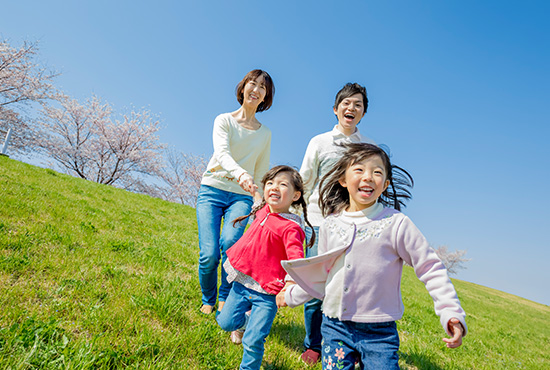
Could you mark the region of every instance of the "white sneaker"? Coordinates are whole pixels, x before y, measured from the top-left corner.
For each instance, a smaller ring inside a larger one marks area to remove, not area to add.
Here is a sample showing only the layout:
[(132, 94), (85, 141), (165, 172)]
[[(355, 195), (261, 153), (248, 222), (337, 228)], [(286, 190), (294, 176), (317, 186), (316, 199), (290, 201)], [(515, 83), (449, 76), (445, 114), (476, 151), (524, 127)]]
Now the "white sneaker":
[(238, 345), (242, 344), (242, 339), (244, 334), (244, 330), (236, 330), (231, 332), (230, 337), (231, 341), (236, 345)]

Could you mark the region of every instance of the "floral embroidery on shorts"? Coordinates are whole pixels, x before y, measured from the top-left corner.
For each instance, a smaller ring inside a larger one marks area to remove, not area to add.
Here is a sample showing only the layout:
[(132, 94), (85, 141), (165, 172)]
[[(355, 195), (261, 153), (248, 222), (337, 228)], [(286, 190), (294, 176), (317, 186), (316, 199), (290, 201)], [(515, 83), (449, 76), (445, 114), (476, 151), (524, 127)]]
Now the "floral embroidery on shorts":
[[(334, 353), (329, 345), (324, 348), (325, 353), (323, 357), (323, 369), (329, 370), (342, 369), (344, 368), (343, 360), (345, 357), (345, 353), (343, 348), (343, 344), (341, 341), (337, 343), (341, 348), (335, 348)], [(333, 356), (331, 354), (332, 352)]]

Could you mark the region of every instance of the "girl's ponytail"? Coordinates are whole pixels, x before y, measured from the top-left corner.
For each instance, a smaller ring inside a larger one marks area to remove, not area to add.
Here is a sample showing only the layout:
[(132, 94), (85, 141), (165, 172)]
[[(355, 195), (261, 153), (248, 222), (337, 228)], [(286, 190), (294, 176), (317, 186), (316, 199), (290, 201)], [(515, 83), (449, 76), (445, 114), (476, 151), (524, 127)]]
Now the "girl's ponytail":
[(387, 189), (382, 194), (380, 198), (380, 202), (385, 205), (393, 208), (399, 211), (407, 205), (404, 203), (412, 198), (411, 190), (414, 185), (414, 181), (411, 175), (404, 169), (396, 165), (391, 165), (391, 176), (389, 179), (390, 183)]
[(261, 203), (257, 204), (254, 204), (252, 208), (250, 213), (248, 215), (237, 217), (233, 222), (233, 226), (234, 226), (239, 222), (241, 222), (247, 219), (252, 216), (255, 216), (256, 213), (265, 206), (266, 203), (262, 196), (262, 200)]
[(314, 229), (307, 217), (307, 205), (303, 196), (302, 194), (299, 201), (299, 205), (302, 207), (303, 217), (303, 218), (306, 224), (311, 228), (312, 232), (312, 233), (311, 237), (309, 241), (306, 245), (307, 249), (313, 246), (315, 242), (316, 236)]

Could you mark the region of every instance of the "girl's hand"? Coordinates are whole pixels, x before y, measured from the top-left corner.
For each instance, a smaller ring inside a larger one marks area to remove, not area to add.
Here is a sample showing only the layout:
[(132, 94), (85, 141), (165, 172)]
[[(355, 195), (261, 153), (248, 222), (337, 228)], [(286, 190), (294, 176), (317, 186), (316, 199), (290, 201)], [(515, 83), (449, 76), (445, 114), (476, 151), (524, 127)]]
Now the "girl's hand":
[(276, 295), (276, 303), (278, 308), (286, 307), (287, 306), (284, 296), (286, 289), (284, 289)]
[(460, 322), (457, 318), (451, 318), (448, 323), (448, 327), (449, 331), (453, 334), (453, 338), (443, 338), (443, 341), (447, 343), (447, 348), (458, 348), (462, 343), (462, 337), (464, 332), (464, 328)]
[(287, 304), (284, 296), (287, 289), (291, 286), (297, 284), (293, 281), (289, 280), (287, 281), (286, 281), (285, 285), (282, 289), (276, 296), (276, 303), (278, 308), (285, 307), (287, 306)]
[(251, 193), (253, 197), (258, 188), (256, 184), (254, 182), (253, 178), (250, 174), (246, 173), (244, 173), (238, 178), (239, 184), (244, 191)]

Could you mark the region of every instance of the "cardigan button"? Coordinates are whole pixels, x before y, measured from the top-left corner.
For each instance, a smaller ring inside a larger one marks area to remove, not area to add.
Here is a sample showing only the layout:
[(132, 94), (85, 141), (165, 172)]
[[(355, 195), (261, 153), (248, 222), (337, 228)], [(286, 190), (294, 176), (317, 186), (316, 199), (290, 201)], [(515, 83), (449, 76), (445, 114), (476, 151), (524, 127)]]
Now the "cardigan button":
[(344, 292), (348, 292), (348, 288), (346, 286), (344, 289)]
[(347, 264), (346, 268), (347, 267), (349, 270), (351, 268), (351, 264)]

